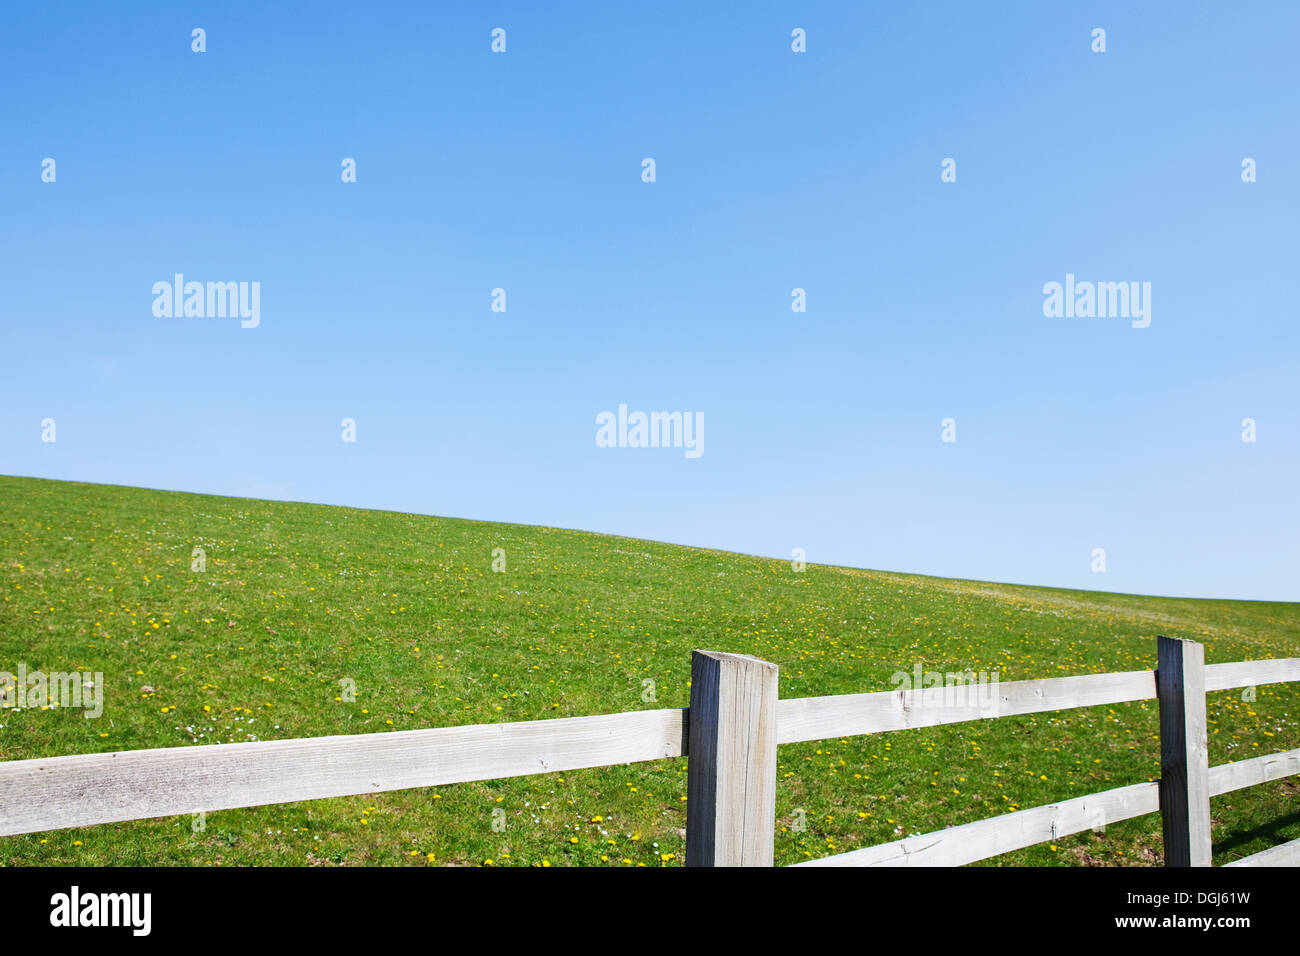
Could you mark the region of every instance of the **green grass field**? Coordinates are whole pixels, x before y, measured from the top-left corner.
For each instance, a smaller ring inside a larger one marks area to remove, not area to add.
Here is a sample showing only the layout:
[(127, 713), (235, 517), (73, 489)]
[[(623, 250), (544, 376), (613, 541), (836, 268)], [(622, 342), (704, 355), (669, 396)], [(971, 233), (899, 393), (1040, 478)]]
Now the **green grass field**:
[[(526, 720), (688, 705), (692, 648), (751, 653), (779, 664), (782, 697), (887, 690), (900, 669), (999, 671), (1002, 681), (1153, 667), (1158, 633), (1204, 641), (1208, 662), (1300, 655), (1300, 604), (1158, 598), (1002, 585), (811, 565), (796, 574), (788, 562), (581, 532), (0, 476), (0, 670), (102, 671), (105, 706), (100, 720), (69, 709), (0, 709), (0, 759)], [(681, 865), (684, 847), (686, 760), (674, 759), (620, 767), (211, 813), (198, 833), (187, 816), (0, 838), (0, 863), (23, 865)], [(785, 864), (1148, 779), (1158, 774), (1157, 709), (1145, 702), (784, 746), (780, 751), (776, 863)], [(1261, 686), (1253, 702), (1232, 690), (1209, 695), (1211, 764), (1300, 747), (1300, 686)], [(1300, 779), (1292, 778), (1213, 799), (1216, 865), (1300, 836)], [(1150, 865), (1162, 862), (1158, 815), (1152, 815), (990, 860), (989, 865)], [(356, 681), (356, 702), (342, 701), (341, 679)], [(206, 552), (206, 571), (191, 570), (193, 548)], [(506, 571), (491, 570), (496, 548), (505, 549)], [(505, 831), (493, 831), (494, 809), (505, 811)], [(646, 678), (654, 680), (655, 701), (642, 699)]]

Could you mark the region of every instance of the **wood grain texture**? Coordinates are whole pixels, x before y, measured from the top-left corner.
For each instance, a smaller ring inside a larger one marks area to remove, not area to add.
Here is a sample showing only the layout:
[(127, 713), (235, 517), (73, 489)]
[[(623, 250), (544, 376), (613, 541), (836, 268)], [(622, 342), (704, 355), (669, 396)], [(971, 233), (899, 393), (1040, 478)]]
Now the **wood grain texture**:
[(1153, 671), (1135, 671), (989, 684), (991, 698), (970, 684), (968, 693), (953, 693), (964, 688), (933, 688), (780, 700), (778, 707), (778, 741), (783, 744), (1049, 711), (1111, 704), (1153, 698), (1157, 695)]
[(917, 836), (801, 863), (795, 865), (841, 867), (864, 866), (960, 866), (1047, 841), (1158, 811), (1159, 807), (1158, 783), (1150, 782), (1110, 790), (1057, 803), (1013, 812)]
[(527, 775), (680, 756), (685, 753), (685, 710), (662, 709), (621, 714), (357, 735), (159, 749), (0, 762), (0, 836), (128, 820)]
[(777, 763), (776, 707), (778, 674), (776, 665), (747, 655), (694, 651), (692, 662), (692, 682), (689, 715), (689, 751), (687, 793), (686, 866), (772, 866), (774, 859), (775, 803)]
[(1210, 798), (1205, 688), (1204, 647), (1197, 642), (1162, 636), (1158, 639), (1158, 664), (1156, 679), (1159, 708), (1161, 754), (1160, 803), (1166, 867), (1207, 867), (1211, 865)]
[(1271, 754), (1211, 767), (1209, 773), (1209, 788), (1211, 797), (1236, 790), (1293, 776), (1300, 775), (1300, 748), (1289, 751)]
[(1300, 658), (1284, 658), (1206, 665), (1205, 670), (1206, 692), (1300, 680)]

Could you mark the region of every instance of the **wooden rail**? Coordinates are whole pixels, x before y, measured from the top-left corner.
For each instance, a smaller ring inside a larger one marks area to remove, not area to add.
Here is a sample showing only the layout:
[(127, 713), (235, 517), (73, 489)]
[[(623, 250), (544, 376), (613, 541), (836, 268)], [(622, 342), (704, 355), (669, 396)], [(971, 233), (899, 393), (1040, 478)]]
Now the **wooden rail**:
[(155, 749), (0, 762), (0, 836), (120, 821), (510, 777), (682, 756), (685, 752), (686, 710), (668, 709), (610, 715), (260, 742)]
[[(1148, 782), (1095, 793), (1054, 804), (1011, 812), (995, 817), (794, 865), (799, 866), (951, 866), (962, 865), (1105, 825), (1160, 811), (1158, 782)], [(1300, 774), (1300, 749), (1209, 768), (1209, 791), (1211, 796)]]
[(996, 700), (955, 702), (950, 688), (933, 688), (780, 700), (778, 704), (778, 741), (788, 743), (917, 728), (983, 719), (1151, 699), (1157, 696), (1153, 671), (1136, 671), (998, 683)]
[[(944, 866), (961, 865), (1145, 814), (1161, 811), (1167, 866), (1210, 866), (1209, 797), (1300, 773), (1300, 749), (1209, 768), (1205, 692), (1300, 680), (1300, 658), (1203, 665), (1203, 647), (1198, 643), (1163, 637), (1158, 639), (1158, 670), (1000, 684), (999, 699), (1007, 704), (995, 716), (1158, 698), (1161, 708), (1162, 780), (1124, 787), (1025, 810), (802, 863), (796, 866)], [(1286, 850), (1287, 844), (1241, 860), (1238, 865), (1285, 865), (1299, 849)], [(910, 710), (901, 703), (890, 712), (876, 702), (876, 721), (896, 720)], [(921, 704), (924, 723), (912, 722), (903, 726), (925, 726), (942, 722)], [(904, 697), (915, 692), (850, 697)], [(933, 698), (941, 690), (918, 692)], [(845, 698), (817, 698), (829, 702)], [(1084, 702), (1056, 704), (1070, 699)]]
[[(805, 866), (959, 865), (1160, 810), (1169, 865), (1209, 865), (1209, 797), (1300, 773), (1300, 749), (1208, 768), (1204, 714), (1205, 692), (1300, 680), (1300, 658), (1205, 665), (1200, 644), (1160, 637), (1158, 671), (1138, 671), (999, 683), (988, 697), (936, 688), (779, 700), (776, 666), (745, 655), (694, 652), (691, 708), (395, 732), (39, 758), (0, 763), (0, 836), (156, 817), (588, 768), (688, 755), (687, 865), (773, 865), (776, 746), (780, 744), (1151, 699), (1161, 701), (1162, 780), (1109, 790), (799, 864)], [(1300, 840), (1242, 860), (1232, 865), (1292, 865), (1300, 854)]]

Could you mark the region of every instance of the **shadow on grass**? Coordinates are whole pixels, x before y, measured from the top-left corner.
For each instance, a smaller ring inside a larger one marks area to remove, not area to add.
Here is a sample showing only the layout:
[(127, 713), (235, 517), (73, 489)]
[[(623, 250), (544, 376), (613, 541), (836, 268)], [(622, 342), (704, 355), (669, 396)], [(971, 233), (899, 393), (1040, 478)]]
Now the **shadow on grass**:
[[(1247, 830), (1239, 830), (1224, 839), (1215, 842), (1213, 849), (1216, 856), (1258, 840), (1263, 839), (1271, 846), (1287, 842), (1295, 837), (1288, 838), (1282, 832), (1300, 824), (1300, 810), (1268, 822)], [(1242, 858), (1242, 854), (1236, 854), (1228, 862)]]

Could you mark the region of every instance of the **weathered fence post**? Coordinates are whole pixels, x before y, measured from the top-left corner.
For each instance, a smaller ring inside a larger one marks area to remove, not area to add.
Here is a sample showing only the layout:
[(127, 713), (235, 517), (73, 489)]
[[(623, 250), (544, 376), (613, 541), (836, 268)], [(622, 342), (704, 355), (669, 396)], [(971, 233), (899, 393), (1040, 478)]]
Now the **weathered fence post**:
[(1211, 866), (1211, 848), (1208, 746), (1205, 694), (1204, 647), (1198, 642), (1159, 636), (1156, 679), (1161, 743), (1161, 772), (1159, 790), (1166, 867)]
[(777, 768), (776, 710), (778, 691), (778, 667), (773, 664), (748, 655), (693, 651), (688, 741), (688, 780), (686, 866), (773, 866), (774, 860), (775, 796)]

